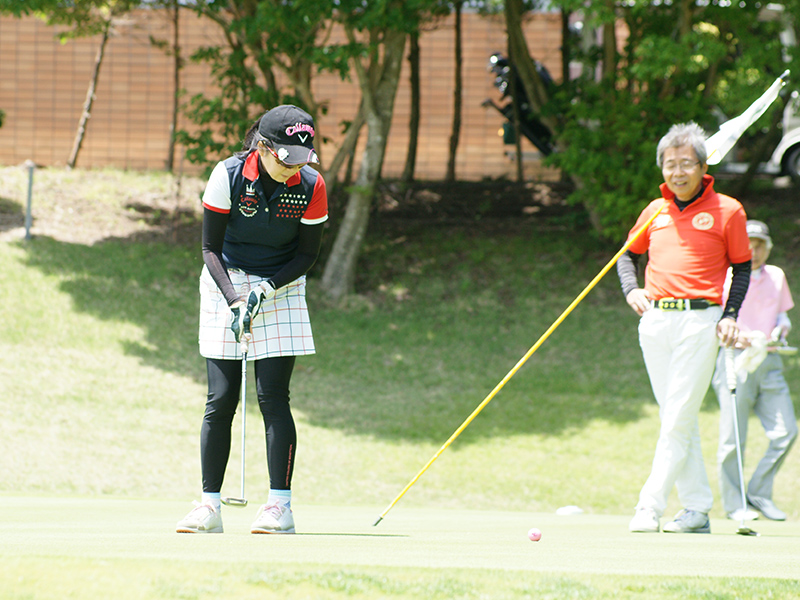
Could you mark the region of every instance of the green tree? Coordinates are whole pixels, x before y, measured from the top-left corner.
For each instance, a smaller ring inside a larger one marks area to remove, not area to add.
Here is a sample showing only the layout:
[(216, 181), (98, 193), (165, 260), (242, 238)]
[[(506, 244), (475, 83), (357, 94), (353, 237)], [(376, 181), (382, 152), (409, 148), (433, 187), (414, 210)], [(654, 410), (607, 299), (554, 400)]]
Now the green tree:
[[(366, 3), (359, 0), (226, 0), (197, 0), (192, 6), (196, 12), (219, 23), (228, 45), (201, 48), (192, 58), (209, 62), (221, 93), (215, 97), (195, 96), (188, 104), (188, 114), (198, 127), (194, 133), (182, 132), (181, 141), (188, 146), (187, 157), (194, 162), (209, 162), (236, 148), (242, 134), (263, 109), (284, 102), (296, 102), (317, 119), (325, 102), (314, 95), (311, 84), (314, 72), (326, 70), (338, 72), (344, 79), (354, 72), (362, 98), (344, 137), (344, 141), (326, 174), (333, 184), (346, 152), (352, 155), (362, 126), (367, 126), (366, 146), (355, 183), (350, 190), (345, 214), (323, 274), (323, 286), (331, 298), (338, 299), (353, 289), (357, 259), (367, 226), (370, 208), (384, 159), (406, 39), (431, 12), (436, 0), (378, 0)], [(337, 26), (342, 27), (346, 35), (346, 44), (330, 44), (331, 30)], [(275, 74), (278, 69), (285, 74), (289, 85), (279, 88)]]
[(324, 269), (322, 280), (324, 290), (331, 299), (338, 300), (352, 292), (354, 288), (358, 256), (366, 233), (376, 186), (380, 178), (392, 116), (407, 37), (418, 30), (421, 20), (430, 18), (432, 3), (428, 0), (383, 0), (367, 3), (356, 0), (340, 1), (335, 17), (344, 27), (351, 46), (359, 49), (351, 61), (361, 91), (362, 107), (367, 127), (367, 138), (356, 182), (350, 190), (344, 216)]
[[(654, 161), (655, 144), (672, 123), (695, 120), (711, 134), (717, 131), (721, 113), (730, 118), (744, 110), (784, 69), (778, 23), (759, 19), (760, 5), (743, 2), (734, 7), (715, 2), (702, 3), (689, 0), (672, 3), (617, 3), (612, 0), (597, 0), (589, 3), (561, 0), (557, 4), (566, 11), (583, 11), (585, 36), (582, 49), (572, 48), (573, 56), (584, 64), (584, 73), (578, 80), (563, 83), (557, 96), (542, 103), (543, 109), (556, 117), (560, 151), (549, 160), (571, 176), (577, 187), (569, 200), (587, 206), (595, 229), (606, 237), (621, 238), (644, 205), (655, 196), (661, 178)], [(601, 42), (595, 43), (597, 32), (601, 32)], [(768, 115), (760, 123), (769, 123)], [(628, 32), (619, 38), (617, 32)]]
[[(207, 163), (239, 148), (244, 131), (264, 110), (282, 103), (294, 103), (300, 105), (316, 119), (321, 114), (324, 101), (317, 99), (312, 90), (312, 77), (316, 70), (338, 71), (346, 77), (349, 52), (345, 46), (332, 44), (328, 41), (333, 27), (332, 15), (335, 3), (331, 1), (297, 0), (198, 0), (190, 6), (197, 13), (217, 23), (225, 37), (226, 46), (205, 46), (193, 54), (192, 60), (208, 62), (220, 92), (217, 96), (199, 94), (190, 99), (186, 114), (197, 126), (193, 133), (181, 132), (181, 140), (187, 147), (187, 156), (192, 162)], [(277, 72), (283, 72), (288, 82), (284, 87), (278, 84)]]

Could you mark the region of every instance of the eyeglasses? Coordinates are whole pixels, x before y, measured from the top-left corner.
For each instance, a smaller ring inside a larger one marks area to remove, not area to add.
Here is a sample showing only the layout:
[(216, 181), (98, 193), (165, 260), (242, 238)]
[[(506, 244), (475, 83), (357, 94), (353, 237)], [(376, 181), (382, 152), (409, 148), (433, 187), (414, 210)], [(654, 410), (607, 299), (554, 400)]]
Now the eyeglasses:
[(303, 164), (295, 165), (290, 165), (280, 160), (276, 152), (271, 148), (265, 144), (266, 149), (268, 150), (280, 167), (290, 170), (302, 168)]
[(667, 162), (662, 165), (662, 171), (669, 173), (674, 173), (679, 169), (683, 172), (688, 172), (694, 169), (696, 166), (700, 164), (699, 161), (682, 160), (676, 163), (671, 161)]

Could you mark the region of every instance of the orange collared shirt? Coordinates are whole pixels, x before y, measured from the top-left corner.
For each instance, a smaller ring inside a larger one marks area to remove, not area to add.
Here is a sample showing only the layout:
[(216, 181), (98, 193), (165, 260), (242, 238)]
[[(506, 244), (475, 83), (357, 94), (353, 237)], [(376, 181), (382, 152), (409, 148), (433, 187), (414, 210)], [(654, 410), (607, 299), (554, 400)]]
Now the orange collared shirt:
[(663, 197), (652, 202), (643, 210), (628, 237), (629, 240), (666, 201), (668, 204), (641, 235), (633, 243), (629, 249), (636, 254), (648, 253), (648, 261), (645, 273), (645, 289), (653, 299), (672, 298), (704, 299), (722, 305), (724, 283), (729, 264), (752, 260), (746, 228), (746, 214), (741, 204), (731, 197), (716, 193), (713, 188), (714, 178), (706, 174), (703, 179), (704, 193), (680, 212), (674, 201), (674, 197), (665, 184), (660, 185)]

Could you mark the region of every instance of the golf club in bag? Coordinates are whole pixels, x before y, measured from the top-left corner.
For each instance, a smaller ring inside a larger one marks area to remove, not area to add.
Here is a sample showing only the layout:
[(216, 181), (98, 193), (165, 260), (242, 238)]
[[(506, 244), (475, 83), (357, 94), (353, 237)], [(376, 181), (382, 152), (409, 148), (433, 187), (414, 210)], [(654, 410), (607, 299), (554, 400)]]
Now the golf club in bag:
[(245, 451), (246, 429), (246, 388), (247, 366), (247, 354), (248, 348), (247, 341), (242, 341), (241, 345), (242, 357), (241, 396), (242, 422), (241, 449), (241, 494), (239, 498), (229, 497), (220, 498), (222, 503), (229, 506), (238, 506), (243, 507), (247, 505), (247, 500), (245, 497)]
[(736, 452), (742, 504), (740, 525), (736, 533), (740, 535), (753, 536), (758, 536), (759, 534), (753, 530), (745, 526), (744, 515), (747, 509), (747, 505), (743, 469), (743, 461), (739, 431), (739, 427), (738, 410), (736, 396), (737, 379), (736, 375), (734, 359), (734, 352), (732, 347), (725, 347), (724, 351), (725, 355), (725, 366), (727, 381), (731, 396), (731, 401), (735, 439)]

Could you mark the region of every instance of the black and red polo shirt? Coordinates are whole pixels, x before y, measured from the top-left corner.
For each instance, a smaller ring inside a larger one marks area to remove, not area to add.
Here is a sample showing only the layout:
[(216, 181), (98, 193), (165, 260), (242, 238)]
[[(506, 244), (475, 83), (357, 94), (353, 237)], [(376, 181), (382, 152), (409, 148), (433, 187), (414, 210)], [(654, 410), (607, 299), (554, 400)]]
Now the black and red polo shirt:
[(237, 268), (260, 277), (272, 277), (296, 255), (299, 227), (301, 223), (310, 225), (322, 223), (328, 219), (326, 186), (322, 177), (314, 168), (305, 166), (284, 183), (278, 185), (270, 198), (266, 198), (259, 181), (258, 153), (254, 151), (244, 159), (234, 156), (217, 164), (208, 181), (202, 200), (204, 207), (215, 212), (229, 214), (222, 254), (228, 268)]

